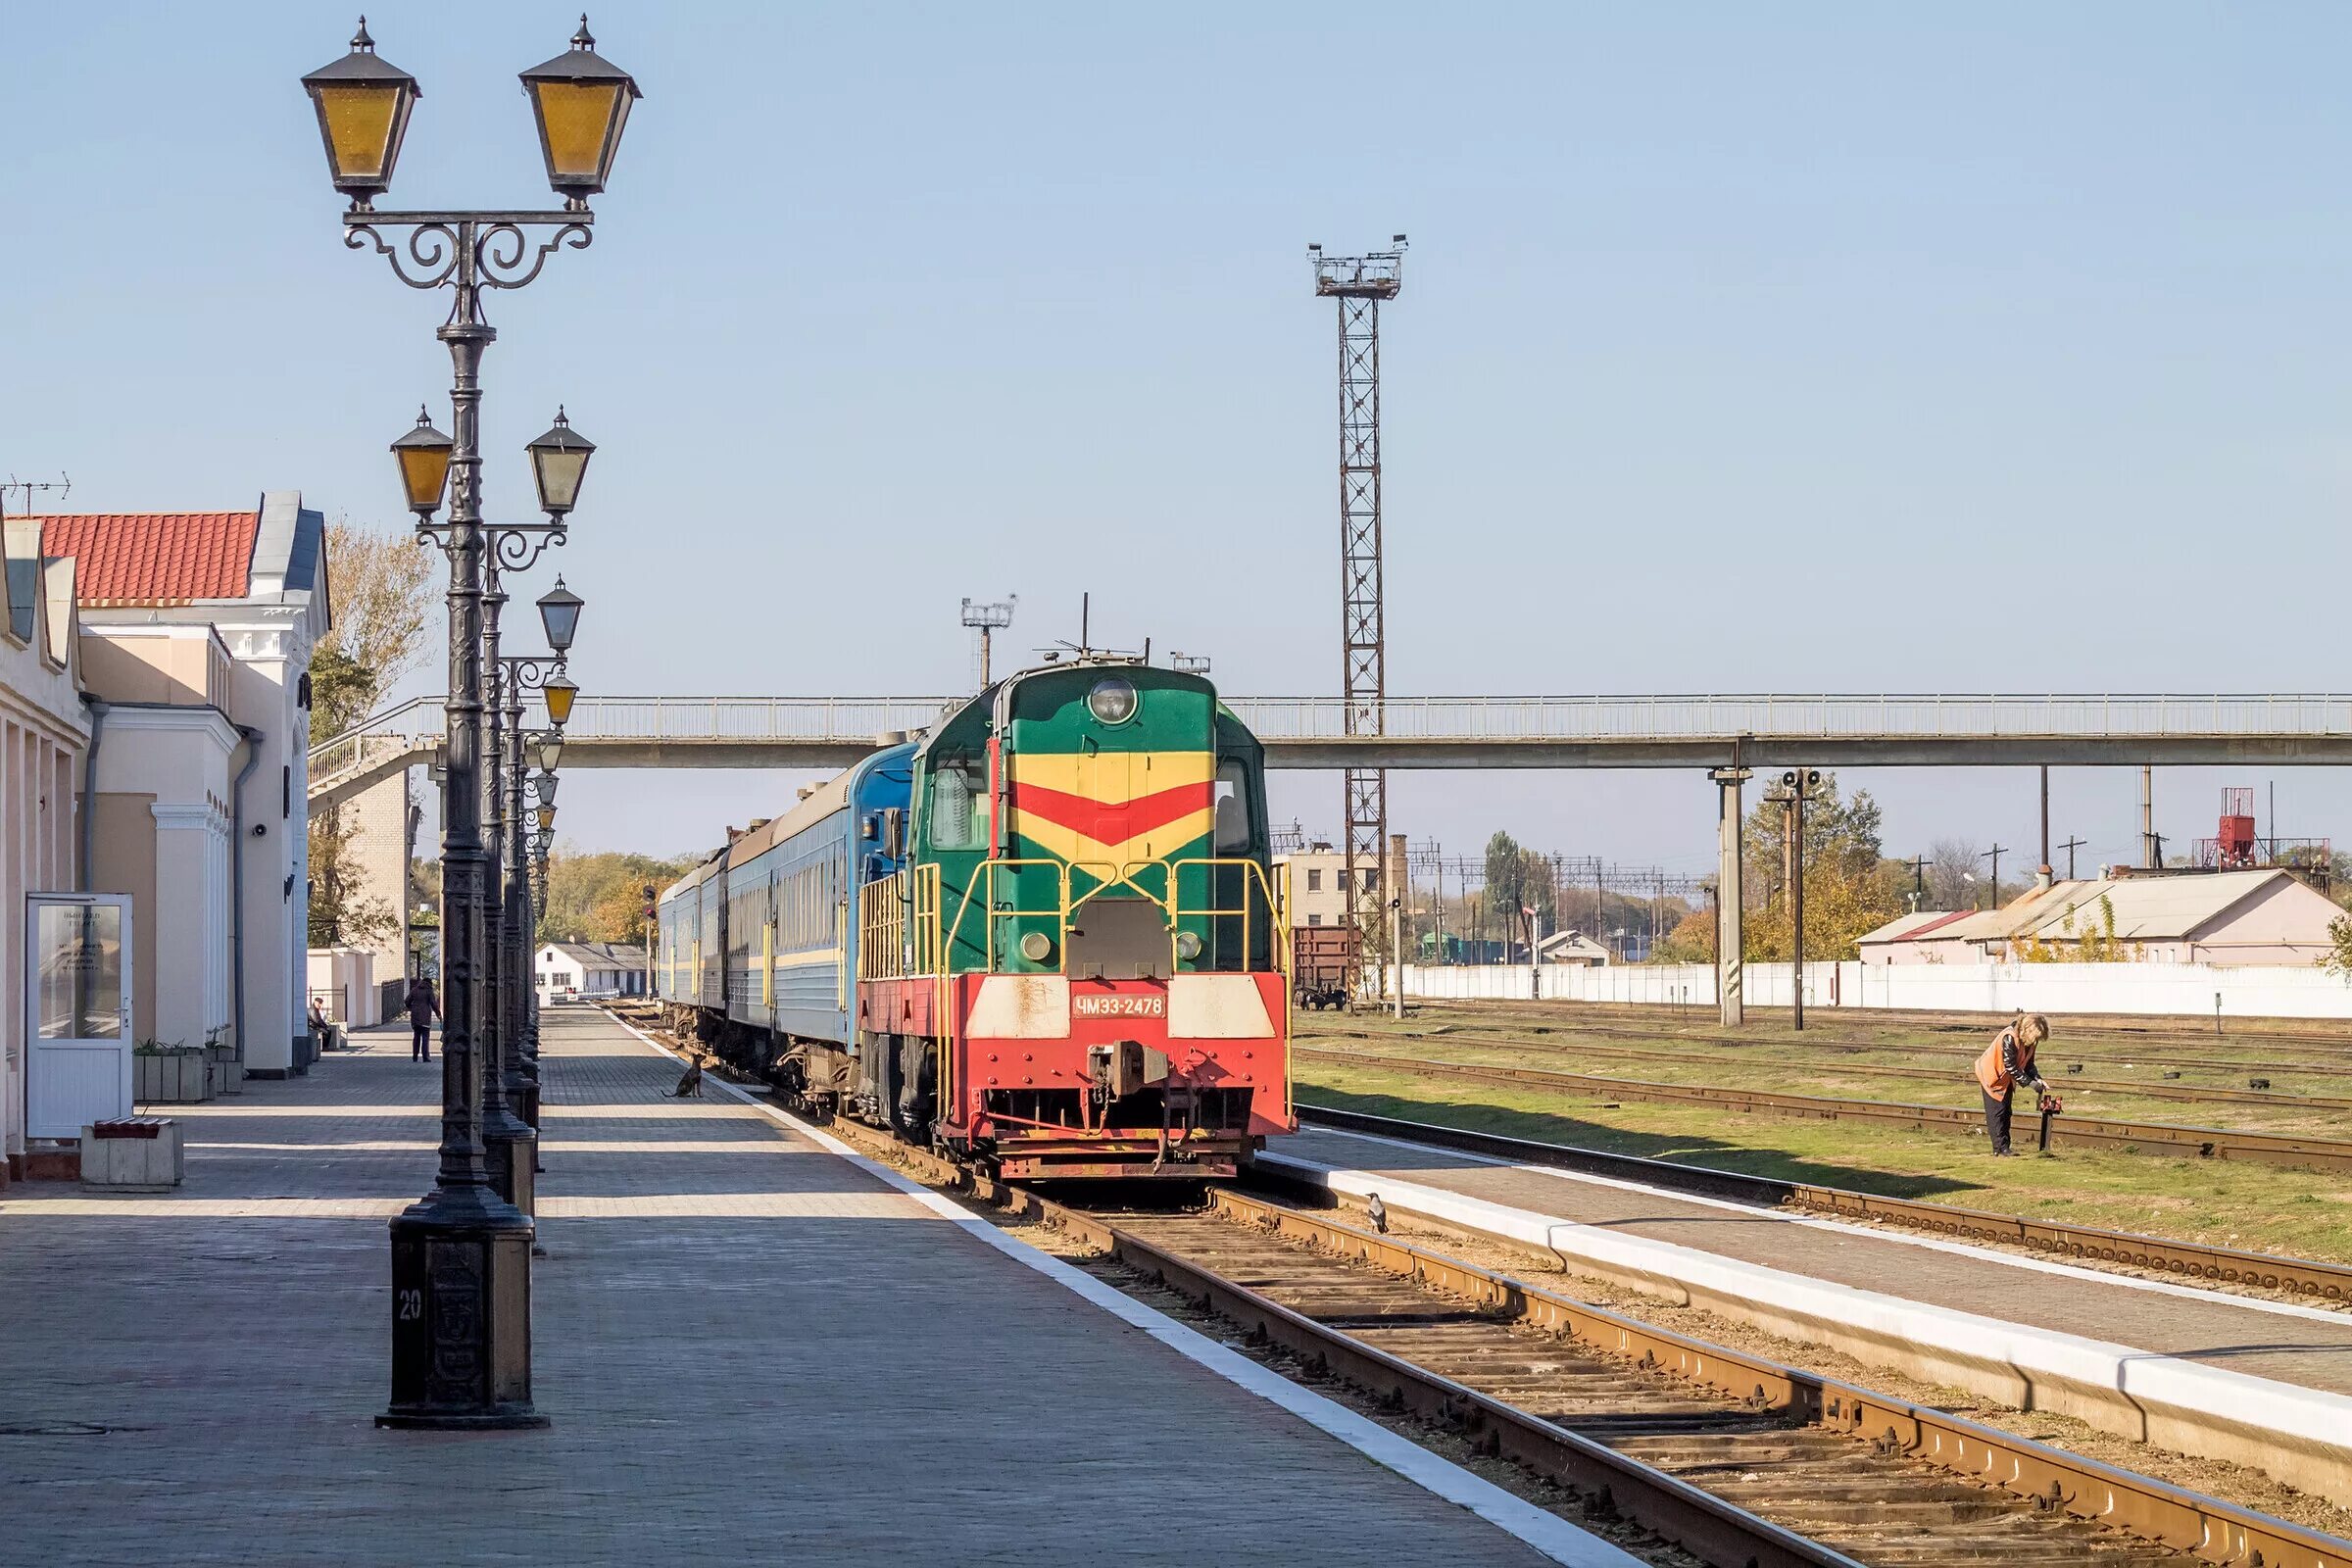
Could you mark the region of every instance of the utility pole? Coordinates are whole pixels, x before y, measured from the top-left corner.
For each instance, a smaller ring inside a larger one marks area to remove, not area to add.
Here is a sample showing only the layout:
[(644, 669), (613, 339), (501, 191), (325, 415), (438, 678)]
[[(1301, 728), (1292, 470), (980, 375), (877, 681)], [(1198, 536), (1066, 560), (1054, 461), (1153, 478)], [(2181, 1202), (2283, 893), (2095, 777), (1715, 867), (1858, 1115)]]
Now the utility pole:
[(2049, 795), (2049, 766), (2043, 763), (2040, 767), (2040, 858), (2038, 869), (2039, 885), (2045, 888), (2050, 884), (2052, 869), (2050, 855)]
[(1735, 763), (1709, 773), (1719, 790), (1719, 859), (1717, 881), (1717, 931), (1716, 954), (1719, 1019), (1723, 1027), (1736, 1028), (1743, 1025), (1741, 784), (1753, 774)]
[(1991, 886), (1989, 896), (1989, 907), (1996, 910), (1999, 906), (1999, 896), (1998, 861), (2001, 855), (2012, 847), (2004, 847), (1995, 842), (1988, 855), (1979, 858), (1989, 859), (1991, 870)]
[(1389, 845), (1393, 870), (1389, 888), (1392, 937), (1392, 954), (1395, 977), (1393, 1016), (1401, 1021), (1404, 1009), (1404, 983), (1403, 979), (1405, 912), (1404, 905), (1411, 889), (1406, 835), (1391, 835)]
[[(1339, 336), (1340, 503), (1342, 533), (1344, 732), (1349, 736), (1385, 733), (1385, 632), (1379, 364), (1379, 306), (1400, 293), (1404, 234), (1393, 235), (1390, 249), (1357, 257), (1326, 257), (1319, 243), (1308, 246), (1318, 297), (1337, 300)], [(1385, 769), (1348, 767), (1344, 777), (1348, 914), (1350, 925), (1366, 933), (1380, 906), (1368, 879), (1376, 877), (1388, 835)]]
[(1921, 856), (1916, 856), (1911, 862), (1914, 872), (1914, 910), (1924, 899), (1924, 868), (1936, 863)]
[(2071, 838), (2059, 847), (2066, 851), (2069, 857), (2068, 881), (2076, 880), (2076, 862), (2075, 854), (2078, 849), (2087, 843), (2076, 836)]
[(993, 630), (1010, 626), (1018, 596), (1009, 594), (1005, 602), (978, 603), (968, 597), (961, 600), (960, 612), (961, 625), (978, 631), (978, 689), (985, 690), (991, 682), (991, 642)]
[(2152, 814), (2152, 766), (2144, 763), (2140, 771), (2140, 808), (2143, 868), (2154, 869), (2159, 862)]
[(1801, 1033), (1804, 1025), (1803, 846), (1804, 805), (1809, 791), (1821, 781), (1818, 769), (1800, 768), (1785, 772), (1777, 789), (1768, 798), (1778, 800), (1784, 807), (1785, 837), (1784, 850), (1784, 879), (1788, 889), (1791, 930), (1792, 989), (1792, 1028)]

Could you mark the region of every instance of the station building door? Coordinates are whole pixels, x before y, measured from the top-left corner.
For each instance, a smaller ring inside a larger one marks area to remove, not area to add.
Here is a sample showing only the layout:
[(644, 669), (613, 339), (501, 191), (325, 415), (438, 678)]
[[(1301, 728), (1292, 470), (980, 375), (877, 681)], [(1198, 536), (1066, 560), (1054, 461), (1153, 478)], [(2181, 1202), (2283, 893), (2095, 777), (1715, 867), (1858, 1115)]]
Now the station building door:
[(26, 1135), (38, 1139), (75, 1138), (92, 1122), (130, 1115), (133, 1107), (132, 928), (129, 898), (120, 895), (34, 894), (28, 896), (25, 964), (27, 1020)]

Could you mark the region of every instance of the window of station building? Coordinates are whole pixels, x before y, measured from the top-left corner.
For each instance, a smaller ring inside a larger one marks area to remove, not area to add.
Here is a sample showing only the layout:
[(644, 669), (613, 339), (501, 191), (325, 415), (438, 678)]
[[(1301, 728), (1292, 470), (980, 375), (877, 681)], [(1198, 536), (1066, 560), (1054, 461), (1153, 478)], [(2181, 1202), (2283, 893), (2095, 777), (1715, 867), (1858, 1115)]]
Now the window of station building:
[(1310, 912), (1307, 917), (1308, 926), (1319, 927), (1323, 922), (1323, 915), (1318, 912)]
[[(1306, 890), (1310, 892), (1319, 892), (1323, 890), (1323, 873), (1321, 868), (1308, 868), (1306, 875)], [(1319, 924), (1319, 915), (1316, 919)]]
[(1214, 786), (1213, 852), (1219, 856), (1246, 854), (1255, 841), (1254, 826), (1250, 819), (1246, 766), (1239, 759), (1220, 760)]
[(945, 851), (974, 851), (986, 848), (990, 837), (990, 802), (985, 767), (976, 760), (962, 756), (952, 756), (934, 760), (929, 775), (928, 830), (933, 847)]

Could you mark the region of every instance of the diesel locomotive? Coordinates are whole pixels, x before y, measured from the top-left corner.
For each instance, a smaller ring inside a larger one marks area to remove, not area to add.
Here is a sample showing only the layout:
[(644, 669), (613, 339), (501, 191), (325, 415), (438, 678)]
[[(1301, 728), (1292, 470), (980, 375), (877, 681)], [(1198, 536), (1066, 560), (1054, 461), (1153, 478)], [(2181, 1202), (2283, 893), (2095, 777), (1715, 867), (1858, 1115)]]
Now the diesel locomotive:
[(858, 1117), (1013, 1179), (1233, 1176), (1271, 1136), (1293, 1131), (1287, 888), (1268, 845), (1261, 746), (1200, 676), (1131, 661), (1086, 657), (1010, 675), (948, 713), (917, 742), (885, 747), (733, 841), (659, 896), (656, 981), (661, 1000), (719, 1055), (819, 1110)]

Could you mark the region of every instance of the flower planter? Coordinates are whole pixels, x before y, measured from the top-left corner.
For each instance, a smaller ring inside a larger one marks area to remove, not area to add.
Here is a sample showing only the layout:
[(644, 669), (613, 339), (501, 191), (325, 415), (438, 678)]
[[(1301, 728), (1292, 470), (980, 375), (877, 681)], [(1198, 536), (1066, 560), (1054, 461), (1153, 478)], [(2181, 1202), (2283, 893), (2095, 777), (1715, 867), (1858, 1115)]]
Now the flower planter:
[(242, 1093), (244, 1078), (243, 1063), (236, 1058), (234, 1046), (214, 1046), (209, 1051), (211, 1068), (212, 1090), (215, 1095), (237, 1095)]
[(203, 1051), (134, 1055), (134, 1100), (140, 1103), (181, 1103), (200, 1102), (211, 1099), (211, 1065)]

